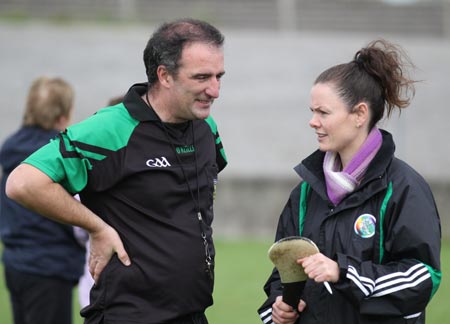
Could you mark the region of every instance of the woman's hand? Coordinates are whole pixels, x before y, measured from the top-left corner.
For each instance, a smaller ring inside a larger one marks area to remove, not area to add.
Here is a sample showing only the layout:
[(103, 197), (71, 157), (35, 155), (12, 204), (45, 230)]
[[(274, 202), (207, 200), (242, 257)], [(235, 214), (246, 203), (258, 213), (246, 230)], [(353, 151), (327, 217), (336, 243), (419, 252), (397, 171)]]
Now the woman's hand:
[(275, 324), (294, 324), (298, 318), (300, 313), (305, 309), (306, 303), (301, 299), (298, 305), (297, 310), (295, 310), (289, 305), (283, 302), (282, 296), (278, 296), (275, 302), (272, 306), (272, 319)]
[(309, 278), (314, 280), (316, 282), (330, 282), (334, 283), (338, 281), (340, 272), (338, 264), (333, 260), (327, 257), (321, 253), (318, 253), (307, 257), (297, 260), (297, 263), (303, 267), (305, 274), (307, 274)]

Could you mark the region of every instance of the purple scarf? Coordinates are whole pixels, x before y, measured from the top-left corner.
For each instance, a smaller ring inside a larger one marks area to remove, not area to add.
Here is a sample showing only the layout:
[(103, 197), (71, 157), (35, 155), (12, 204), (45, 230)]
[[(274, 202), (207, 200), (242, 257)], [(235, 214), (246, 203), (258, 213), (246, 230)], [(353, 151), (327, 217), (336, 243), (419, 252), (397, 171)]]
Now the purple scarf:
[(325, 177), (328, 196), (331, 202), (335, 205), (339, 204), (345, 196), (352, 192), (361, 181), (369, 164), (377, 153), (382, 143), (382, 136), (380, 131), (378, 128), (374, 127), (359, 150), (351, 160), (344, 170), (340, 171), (341, 163), (339, 156), (336, 152), (327, 151), (324, 158), (323, 167)]

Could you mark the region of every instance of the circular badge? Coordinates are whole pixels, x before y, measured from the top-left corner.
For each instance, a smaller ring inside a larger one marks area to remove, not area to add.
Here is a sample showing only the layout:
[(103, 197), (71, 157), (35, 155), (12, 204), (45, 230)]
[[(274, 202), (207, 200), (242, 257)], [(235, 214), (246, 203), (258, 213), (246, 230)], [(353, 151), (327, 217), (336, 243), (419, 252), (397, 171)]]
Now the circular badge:
[(372, 237), (375, 233), (376, 227), (375, 228), (376, 223), (376, 219), (373, 215), (367, 214), (361, 214), (357, 219), (354, 224), (354, 230), (357, 235), (363, 238), (368, 238)]

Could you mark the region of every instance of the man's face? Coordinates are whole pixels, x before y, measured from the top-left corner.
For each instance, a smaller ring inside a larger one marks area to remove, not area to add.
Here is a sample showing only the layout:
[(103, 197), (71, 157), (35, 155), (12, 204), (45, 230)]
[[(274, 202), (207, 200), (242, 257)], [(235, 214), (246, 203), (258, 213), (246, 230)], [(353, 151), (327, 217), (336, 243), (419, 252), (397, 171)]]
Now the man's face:
[(203, 119), (207, 118), (210, 113), (210, 108), (214, 100), (219, 97), (219, 94), (221, 78), (224, 74), (224, 56), (222, 48), (202, 43), (193, 43), (184, 47), (179, 64), (178, 74), (174, 75), (169, 75), (170, 93), (170, 107), (172, 118), (171, 122), (183, 122), (188, 120)]

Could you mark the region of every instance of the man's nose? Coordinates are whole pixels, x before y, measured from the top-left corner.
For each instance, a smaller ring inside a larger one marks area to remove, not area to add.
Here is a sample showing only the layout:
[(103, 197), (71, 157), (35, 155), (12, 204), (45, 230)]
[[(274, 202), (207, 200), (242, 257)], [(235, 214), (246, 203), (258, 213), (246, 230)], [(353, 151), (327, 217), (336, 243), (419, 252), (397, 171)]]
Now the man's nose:
[(207, 95), (213, 98), (217, 98), (219, 97), (220, 87), (220, 80), (216, 78), (212, 78), (206, 90)]

